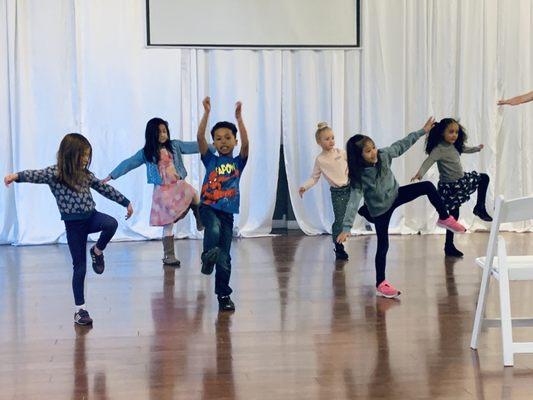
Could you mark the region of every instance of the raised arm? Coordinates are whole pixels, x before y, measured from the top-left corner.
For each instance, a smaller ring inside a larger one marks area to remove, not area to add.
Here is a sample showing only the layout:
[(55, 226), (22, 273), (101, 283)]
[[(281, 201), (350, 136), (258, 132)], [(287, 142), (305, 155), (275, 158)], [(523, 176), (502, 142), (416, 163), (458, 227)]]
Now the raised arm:
[(528, 102), (533, 101), (533, 91), (526, 93), (509, 99), (505, 99), (499, 100), (497, 104), (500, 105), (509, 105), (513, 106)]
[(240, 156), (244, 159), (248, 158), (249, 149), (249, 145), (248, 134), (242, 118), (242, 104), (240, 101), (236, 103), (235, 115), (238, 125), (238, 129), (240, 133), (241, 143)]
[(435, 119), (431, 116), (426, 122), (424, 126), (419, 130), (410, 134), (404, 138), (395, 142), (390, 146), (380, 150), (382, 152), (388, 154), (392, 158), (398, 157), (404, 153), (420, 138), (429, 132), (435, 123)]
[(198, 129), (197, 136), (197, 140), (200, 154), (203, 155), (207, 153), (208, 149), (208, 143), (205, 137), (205, 133), (209, 116), (210, 110), (211, 110), (210, 97), (205, 97), (202, 103), (204, 108), (204, 112), (199, 124)]

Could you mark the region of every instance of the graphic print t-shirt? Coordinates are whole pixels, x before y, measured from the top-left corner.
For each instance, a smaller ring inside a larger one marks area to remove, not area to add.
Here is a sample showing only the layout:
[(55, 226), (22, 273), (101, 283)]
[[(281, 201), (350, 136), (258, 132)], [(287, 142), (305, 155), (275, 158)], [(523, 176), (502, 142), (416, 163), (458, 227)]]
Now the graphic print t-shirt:
[(222, 155), (216, 155), (209, 150), (201, 158), (206, 170), (206, 174), (203, 183), (201, 193), (201, 202), (214, 208), (228, 213), (237, 214), (239, 210), (240, 197), (239, 192), (239, 184), (242, 171), (246, 165), (247, 159), (243, 158), (239, 155), (235, 157)]

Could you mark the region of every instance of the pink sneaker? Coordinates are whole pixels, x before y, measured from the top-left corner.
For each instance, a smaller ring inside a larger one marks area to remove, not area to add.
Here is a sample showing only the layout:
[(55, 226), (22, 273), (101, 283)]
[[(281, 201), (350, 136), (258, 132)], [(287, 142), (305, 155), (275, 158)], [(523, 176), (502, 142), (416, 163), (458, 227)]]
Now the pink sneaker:
[(466, 232), (466, 228), (457, 221), (453, 216), (450, 216), (446, 219), (440, 219), (437, 221), (437, 225), (441, 227), (445, 228), (455, 233), (464, 233)]
[(376, 295), (379, 296), (387, 298), (396, 298), (402, 293), (398, 290), (388, 282), (384, 279), (378, 286), (376, 290)]

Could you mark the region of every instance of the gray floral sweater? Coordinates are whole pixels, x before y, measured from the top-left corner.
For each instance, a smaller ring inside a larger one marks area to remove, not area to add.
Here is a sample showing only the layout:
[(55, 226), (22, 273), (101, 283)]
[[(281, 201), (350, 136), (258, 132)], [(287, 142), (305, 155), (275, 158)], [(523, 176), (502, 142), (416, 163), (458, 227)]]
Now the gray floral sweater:
[(28, 170), (17, 172), (18, 177), (17, 182), (24, 182), (44, 184), (48, 184), (52, 193), (54, 196), (61, 215), (61, 220), (80, 220), (88, 218), (95, 210), (96, 205), (92, 197), (90, 190), (92, 188), (107, 198), (127, 207), (130, 202), (125, 196), (111, 186), (102, 182), (96, 178), (92, 172), (89, 173), (89, 177), (88, 184), (77, 191), (72, 189), (64, 183), (59, 182), (57, 177), (58, 173), (56, 164), (40, 170)]

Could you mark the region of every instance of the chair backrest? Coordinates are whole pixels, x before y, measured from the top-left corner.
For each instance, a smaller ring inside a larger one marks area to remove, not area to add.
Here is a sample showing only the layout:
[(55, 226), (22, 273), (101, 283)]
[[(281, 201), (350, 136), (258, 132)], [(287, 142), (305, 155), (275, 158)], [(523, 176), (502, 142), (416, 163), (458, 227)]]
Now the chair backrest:
[(496, 200), (495, 210), (488, 243), (487, 249), (485, 266), (490, 269), (492, 267), (494, 255), (496, 254), (498, 243), (498, 236), (501, 223), (523, 221), (533, 219), (533, 196), (525, 197), (509, 200), (505, 200), (503, 196), (499, 195)]

